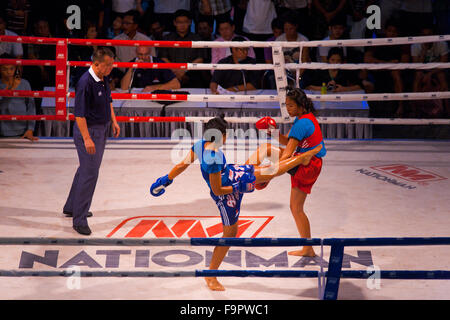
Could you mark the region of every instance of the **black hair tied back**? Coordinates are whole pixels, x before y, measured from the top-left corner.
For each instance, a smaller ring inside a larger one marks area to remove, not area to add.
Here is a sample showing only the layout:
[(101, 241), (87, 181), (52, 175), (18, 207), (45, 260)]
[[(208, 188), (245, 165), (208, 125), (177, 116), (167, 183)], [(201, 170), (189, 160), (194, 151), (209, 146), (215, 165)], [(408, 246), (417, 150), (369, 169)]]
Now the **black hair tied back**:
[(286, 90), (286, 97), (287, 97), (295, 101), (298, 106), (304, 108), (307, 114), (308, 113), (314, 113), (315, 109), (312, 101), (306, 94), (303, 90), (299, 88), (295, 88), (287, 87)]
[(225, 116), (226, 115), (222, 114), (221, 115), (212, 119), (211, 119), (206, 123), (205, 128), (205, 140), (207, 140), (212, 142), (216, 141), (214, 136), (211, 136), (208, 140), (209, 135), (208, 130), (213, 129), (219, 130), (222, 134), (226, 134), (226, 132), (228, 125), (227, 121), (225, 120)]

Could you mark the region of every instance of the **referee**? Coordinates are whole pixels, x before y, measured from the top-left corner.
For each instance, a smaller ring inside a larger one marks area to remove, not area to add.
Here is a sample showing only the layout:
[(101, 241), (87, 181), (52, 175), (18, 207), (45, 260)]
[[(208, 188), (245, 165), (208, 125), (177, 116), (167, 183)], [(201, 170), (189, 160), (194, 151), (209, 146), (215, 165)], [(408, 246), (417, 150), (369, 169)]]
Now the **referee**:
[(109, 48), (99, 48), (94, 52), (91, 67), (81, 77), (76, 86), (75, 106), (74, 111), (76, 122), (73, 128), (73, 136), (79, 159), (79, 166), (74, 177), (68, 198), (62, 212), (69, 217), (73, 217), (73, 229), (83, 235), (90, 235), (91, 231), (86, 218), (93, 215), (89, 211), (97, 181), (110, 124), (115, 138), (120, 135), (120, 128), (117, 123), (112, 104), (111, 93), (109, 85), (110, 78), (108, 76), (113, 69), (114, 55)]

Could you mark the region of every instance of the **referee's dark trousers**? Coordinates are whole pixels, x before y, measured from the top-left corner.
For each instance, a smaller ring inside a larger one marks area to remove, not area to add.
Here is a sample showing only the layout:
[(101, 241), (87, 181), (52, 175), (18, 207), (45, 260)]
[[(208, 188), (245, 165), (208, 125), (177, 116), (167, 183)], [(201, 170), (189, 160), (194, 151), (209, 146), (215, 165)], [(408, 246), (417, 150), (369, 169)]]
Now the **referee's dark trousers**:
[(79, 166), (74, 177), (70, 192), (68, 198), (64, 207), (64, 211), (73, 212), (73, 226), (88, 226), (87, 215), (91, 204), (97, 181), (106, 143), (108, 128), (111, 123), (103, 124), (97, 124), (88, 126), (88, 130), (91, 138), (95, 145), (96, 152), (92, 155), (87, 153), (83, 138), (75, 121), (73, 132), (74, 142), (77, 150), (79, 161)]

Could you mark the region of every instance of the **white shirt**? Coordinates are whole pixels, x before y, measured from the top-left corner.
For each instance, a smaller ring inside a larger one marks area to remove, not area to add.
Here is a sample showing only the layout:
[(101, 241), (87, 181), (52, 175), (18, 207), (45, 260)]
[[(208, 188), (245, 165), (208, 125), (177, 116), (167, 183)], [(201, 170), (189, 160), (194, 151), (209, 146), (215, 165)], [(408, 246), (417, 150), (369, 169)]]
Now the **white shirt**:
[[(318, 47), (317, 54), (317, 61), (321, 62), (322, 61), (321, 57), (327, 57), (328, 55), (328, 53), (332, 47)], [(347, 49), (346, 47), (342, 47), (344, 55), (345, 58), (347, 55)], [(329, 35), (328, 37), (324, 38), (323, 41), (330, 40), (330, 39)]]
[(96, 82), (102, 81), (101, 80), (95, 73), (92, 67), (93, 66), (91, 66), (88, 71), (92, 77), (93, 77)]
[(130, 10), (132, 10), (136, 9), (136, 0), (112, 0), (112, 10), (115, 12), (124, 13)]
[[(441, 56), (448, 54), (448, 46), (446, 42), (435, 42), (437, 43), (433, 43), (432, 47), (426, 51), (425, 55), (425, 59), (424, 63), (437, 62), (439, 62)], [(411, 45), (411, 56), (416, 57), (420, 56), (422, 50), (422, 46), (421, 42), (416, 44)]]
[(154, 12), (157, 13), (173, 13), (178, 10), (181, 9), (190, 10), (190, 0), (154, 0)]
[(281, 0), (280, 2), (280, 6), (283, 7), (292, 9), (296, 9), (303, 8), (307, 7), (308, 3), (308, 1), (312, 1), (310, 0)]
[(271, 0), (249, 0), (246, 13), (244, 18), (243, 29), (244, 32), (254, 34), (272, 34), (271, 23), (273, 19), (277, 17), (276, 13), (275, 8)]

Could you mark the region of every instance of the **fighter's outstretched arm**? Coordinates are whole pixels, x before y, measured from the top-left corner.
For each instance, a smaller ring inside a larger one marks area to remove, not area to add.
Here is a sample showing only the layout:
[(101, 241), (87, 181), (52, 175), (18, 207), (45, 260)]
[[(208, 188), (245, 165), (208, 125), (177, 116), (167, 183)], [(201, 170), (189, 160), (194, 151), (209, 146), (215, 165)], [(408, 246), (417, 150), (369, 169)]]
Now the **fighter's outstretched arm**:
[(185, 171), (189, 166), (191, 164), (195, 161), (197, 157), (195, 153), (191, 149), (190, 151), (183, 160), (173, 167), (173, 168), (168, 175), (169, 179), (172, 180), (179, 175)]

